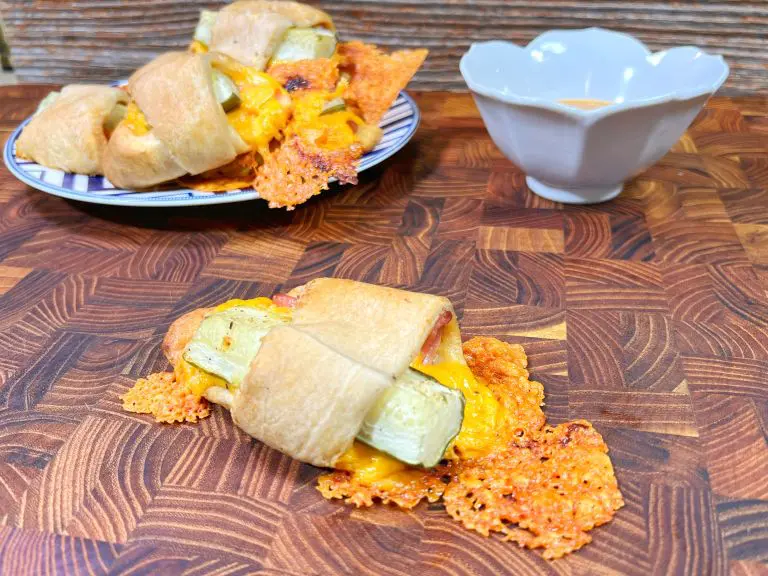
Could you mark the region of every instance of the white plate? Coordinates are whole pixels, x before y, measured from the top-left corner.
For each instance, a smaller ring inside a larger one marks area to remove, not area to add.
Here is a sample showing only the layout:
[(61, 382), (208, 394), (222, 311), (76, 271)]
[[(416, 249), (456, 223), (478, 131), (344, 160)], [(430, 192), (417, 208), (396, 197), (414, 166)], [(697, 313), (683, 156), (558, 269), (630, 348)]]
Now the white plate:
[[(260, 197), (255, 189), (249, 188), (219, 193), (203, 192), (185, 188), (178, 188), (147, 192), (115, 188), (105, 177), (68, 173), (44, 167), (32, 162), (18, 158), (15, 154), (16, 142), (23, 128), (32, 118), (28, 118), (15, 130), (5, 144), (3, 156), (6, 166), (15, 177), (32, 187), (50, 194), (70, 199), (92, 203), (139, 207), (194, 206), (238, 202), (256, 199)], [(408, 94), (401, 92), (380, 123), (384, 136), (375, 148), (360, 159), (358, 166), (360, 172), (377, 165), (397, 152), (410, 140), (419, 125), (420, 113), (416, 104)]]

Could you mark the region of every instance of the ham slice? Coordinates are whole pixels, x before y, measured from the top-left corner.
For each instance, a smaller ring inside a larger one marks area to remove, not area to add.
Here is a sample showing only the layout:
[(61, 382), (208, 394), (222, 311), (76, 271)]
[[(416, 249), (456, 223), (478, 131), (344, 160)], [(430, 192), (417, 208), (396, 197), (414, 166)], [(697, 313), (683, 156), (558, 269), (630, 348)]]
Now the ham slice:
[(437, 352), (441, 342), (442, 330), (451, 320), (453, 316), (452, 312), (448, 310), (444, 310), (438, 318), (430, 334), (425, 341), (421, 349), (422, 364), (433, 364), (437, 359)]
[(272, 299), (275, 305), (281, 307), (294, 308), (297, 302), (297, 298), (296, 297), (285, 294), (278, 293), (278, 294), (273, 295)]

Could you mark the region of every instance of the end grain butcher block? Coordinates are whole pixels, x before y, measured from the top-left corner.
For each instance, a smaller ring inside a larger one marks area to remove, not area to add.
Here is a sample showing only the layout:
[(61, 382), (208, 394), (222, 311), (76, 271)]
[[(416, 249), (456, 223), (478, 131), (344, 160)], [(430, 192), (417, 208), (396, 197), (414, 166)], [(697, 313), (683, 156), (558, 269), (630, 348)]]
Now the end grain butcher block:
[[(714, 99), (668, 156), (629, 185), (618, 200), (591, 207), (564, 207), (536, 197), (526, 189), (523, 176), (492, 145), (469, 95), (417, 94), (424, 117), (418, 135), (398, 156), (362, 176), (359, 186), (334, 189), (292, 212), (269, 210), (261, 203), (173, 211), (99, 207), (69, 202), (28, 188), (0, 170), (0, 574), (149, 574), (156, 573), (281, 574), (756, 574), (765, 572), (768, 548), (768, 100), (759, 98)], [(170, 322), (186, 311), (230, 299), (274, 294), (320, 276), (344, 277), (450, 296), (467, 337), (484, 334), (526, 345), (532, 376), (544, 384), (549, 422), (583, 417), (593, 422), (607, 442), (626, 504), (611, 523), (593, 531), (594, 542), (564, 559), (548, 562), (535, 552), (467, 531), (435, 505), (408, 513), (381, 506), (363, 510), (324, 500), (314, 487), (318, 470), (271, 451), (237, 431), (221, 409), (198, 425), (166, 426), (123, 411), (118, 397), (139, 377), (166, 367), (158, 345)], [(33, 108), (46, 90), (18, 85), (0, 89), (0, 132), (4, 139)]]

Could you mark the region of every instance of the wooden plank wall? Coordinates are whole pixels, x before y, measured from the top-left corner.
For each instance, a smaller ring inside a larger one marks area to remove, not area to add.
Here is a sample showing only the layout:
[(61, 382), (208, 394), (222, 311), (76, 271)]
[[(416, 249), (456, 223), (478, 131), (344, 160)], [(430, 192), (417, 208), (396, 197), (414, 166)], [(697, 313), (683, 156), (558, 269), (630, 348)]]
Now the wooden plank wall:
[[(710, 0), (697, 1), (551, 0), (536, 1), (526, 0), (341, 0), (313, 2), (330, 11), (345, 38), (360, 38), (391, 47), (427, 46), (432, 54), (415, 81), (417, 88), (459, 90), (465, 88), (458, 72), (458, 59), (471, 42), (499, 38), (525, 43), (546, 29), (603, 26), (635, 34), (655, 49), (691, 43), (725, 55), (733, 70), (725, 91), (729, 93), (768, 92), (768, 1)], [(0, 0), (0, 12), (6, 21), (13, 62), (21, 81), (38, 82), (106, 81), (122, 77), (162, 51), (183, 47), (188, 41), (200, 9), (225, 3), (207, 0)]]

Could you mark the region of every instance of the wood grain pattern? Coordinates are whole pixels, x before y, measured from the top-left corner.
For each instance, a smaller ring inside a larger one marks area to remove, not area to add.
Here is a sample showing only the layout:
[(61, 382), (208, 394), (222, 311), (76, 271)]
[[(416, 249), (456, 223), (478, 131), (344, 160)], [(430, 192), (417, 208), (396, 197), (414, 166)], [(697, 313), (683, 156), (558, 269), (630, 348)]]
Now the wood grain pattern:
[[(485, 0), (481, 2), (463, 0), (416, 2), (409, 0), (370, 0), (308, 1), (329, 10), (344, 38), (358, 38), (392, 48), (423, 46), (430, 49), (430, 57), (413, 82), (417, 88), (431, 90), (466, 90), (458, 70), (458, 60), (472, 42), (504, 38), (523, 45), (547, 29), (603, 26), (636, 35), (654, 50), (693, 44), (723, 55), (732, 68), (725, 92), (747, 93), (767, 90), (768, 39), (768, 6), (759, 0), (713, 1), (702, 3), (663, 1), (618, 2), (614, 0), (547, 0), (533, 4), (524, 1)], [(104, 3), (97, 0), (36, 1), (32, 7), (26, 0), (4, 0), (0, 6), (6, 22), (13, 63), (22, 81), (43, 82), (104, 81), (128, 76), (130, 72), (161, 52), (186, 46), (197, 21), (198, 10), (225, 4), (220, 0), (165, 1), (139, 0)], [(737, 110), (701, 125), (705, 130), (742, 121)]]
[[(259, 203), (171, 211), (85, 206), (32, 191), (0, 168), (0, 574), (254, 574), (282, 576), (341, 574), (700, 575), (754, 575), (768, 572), (768, 263), (765, 259), (765, 229), (768, 225), (768, 99), (714, 99), (670, 154), (630, 184), (616, 201), (589, 207), (565, 207), (531, 195), (520, 172), (497, 153), (467, 95), (417, 93), (425, 120), (414, 141), (387, 163), (362, 175), (359, 186), (334, 189), (291, 213), (271, 211)], [(234, 298), (267, 296), (319, 276), (350, 278), (445, 295), (453, 300), (466, 337), (487, 333), (526, 346), (532, 377), (545, 384), (547, 417), (556, 422), (582, 417), (593, 421), (607, 441), (626, 503), (613, 522), (595, 530), (592, 544), (555, 563), (498, 539), (483, 539), (449, 519), (439, 503), (406, 513), (386, 507), (359, 510), (323, 500), (314, 487), (319, 471), (272, 451), (233, 427), (228, 412), (217, 409), (199, 425), (164, 426), (122, 410), (119, 397), (138, 377), (167, 367), (158, 345), (172, 320), (189, 310)], [(0, 88), (0, 134), (7, 134), (34, 106), (46, 87)], [(166, 16), (183, 17), (173, 3), (165, 3)]]

